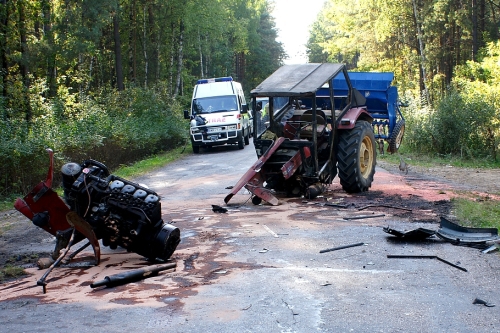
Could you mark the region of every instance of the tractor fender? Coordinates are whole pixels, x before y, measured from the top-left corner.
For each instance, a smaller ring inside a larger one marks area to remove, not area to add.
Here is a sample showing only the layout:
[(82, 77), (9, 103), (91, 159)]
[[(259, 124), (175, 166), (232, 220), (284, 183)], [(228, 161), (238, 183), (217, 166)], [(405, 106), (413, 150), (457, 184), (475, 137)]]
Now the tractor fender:
[(356, 107), (350, 109), (341, 117), (336, 121), (338, 129), (352, 129), (355, 125), (358, 120), (364, 120), (370, 123), (373, 121), (373, 118), (367, 110), (366, 107)]

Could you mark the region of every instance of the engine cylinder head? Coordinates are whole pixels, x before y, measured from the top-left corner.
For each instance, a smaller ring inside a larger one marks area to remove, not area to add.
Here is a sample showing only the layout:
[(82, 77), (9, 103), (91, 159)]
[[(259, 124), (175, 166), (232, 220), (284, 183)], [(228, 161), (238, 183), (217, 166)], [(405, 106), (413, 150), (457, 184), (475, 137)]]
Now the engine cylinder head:
[(113, 190), (118, 190), (123, 188), (125, 184), (121, 181), (119, 180), (115, 180), (109, 184), (110, 189)]
[(144, 198), (148, 195), (146, 191), (139, 189), (135, 191), (133, 195), (134, 198)]
[(129, 184), (128, 184), (124, 186), (121, 191), (122, 193), (131, 194), (134, 192), (135, 192), (136, 188), (133, 186)]

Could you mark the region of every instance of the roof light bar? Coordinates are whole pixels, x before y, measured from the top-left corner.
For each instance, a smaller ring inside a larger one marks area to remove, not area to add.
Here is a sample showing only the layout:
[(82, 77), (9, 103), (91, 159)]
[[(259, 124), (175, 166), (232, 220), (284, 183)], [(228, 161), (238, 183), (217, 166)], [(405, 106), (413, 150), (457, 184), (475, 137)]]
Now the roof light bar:
[(228, 82), (233, 81), (233, 78), (231, 77), (222, 77), (218, 78), (202, 79), (201, 79), (197, 81), (197, 84), (203, 84), (217, 82)]

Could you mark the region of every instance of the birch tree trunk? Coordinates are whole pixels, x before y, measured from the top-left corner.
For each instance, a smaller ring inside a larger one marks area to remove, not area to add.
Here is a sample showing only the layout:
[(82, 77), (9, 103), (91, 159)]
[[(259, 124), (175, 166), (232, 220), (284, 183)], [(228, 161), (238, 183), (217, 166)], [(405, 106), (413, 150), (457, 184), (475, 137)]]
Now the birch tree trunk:
[(425, 67), (426, 63), (424, 44), (423, 45), (421, 26), (419, 18), (417, 9), (416, 0), (412, 0), (412, 3), (415, 20), (415, 23), (417, 31), (417, 37), (421, 59), (420, 64), (420, 68), (421, 78), (423, 85), (423, 93), (429, 106), (431, 105), (430, 96), (427, 87), (427, 79)]
[(122, 65), (121, 44), (119, 26), (119, 21), (118, 14), (116, 11), (113, 17), (114, 38), (115, 50), (115, 67), (116, 73), (117, 87), (118, 91), (124, 91), (124, 83)]
[(182, 19), (180, 23), (179, 36), (178, 56), (177, 63), (177, 74), (174, 93), (173, 96), (175, 99), (179, 94), (181, 83), (181, 79), (183, 59), (183, 48), (184, 28), (184, 24)]

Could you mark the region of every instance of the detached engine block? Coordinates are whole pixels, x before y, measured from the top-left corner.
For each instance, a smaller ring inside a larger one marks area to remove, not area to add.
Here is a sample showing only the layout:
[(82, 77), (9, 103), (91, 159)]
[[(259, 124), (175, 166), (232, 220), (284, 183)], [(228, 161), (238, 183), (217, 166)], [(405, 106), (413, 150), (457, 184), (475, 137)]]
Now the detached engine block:
[(145, 187), (114, 175), (110, 175), (107, 169), (102, 163), (92, 160), (86, 160), (81, 165), (74, 163), (66, 163), (61, 170), (63, 180), (64, 198), (70, 209), (74, 211), (92, 226), (97, 238), (102, 240), (103, 245), (114, 249), (119, 246), (148, 258), (166, 260), (172, 255), (180, 241), (180, 232), (178, 228), (166, 223), (162, 220), (160, 198), (155, 192)]

